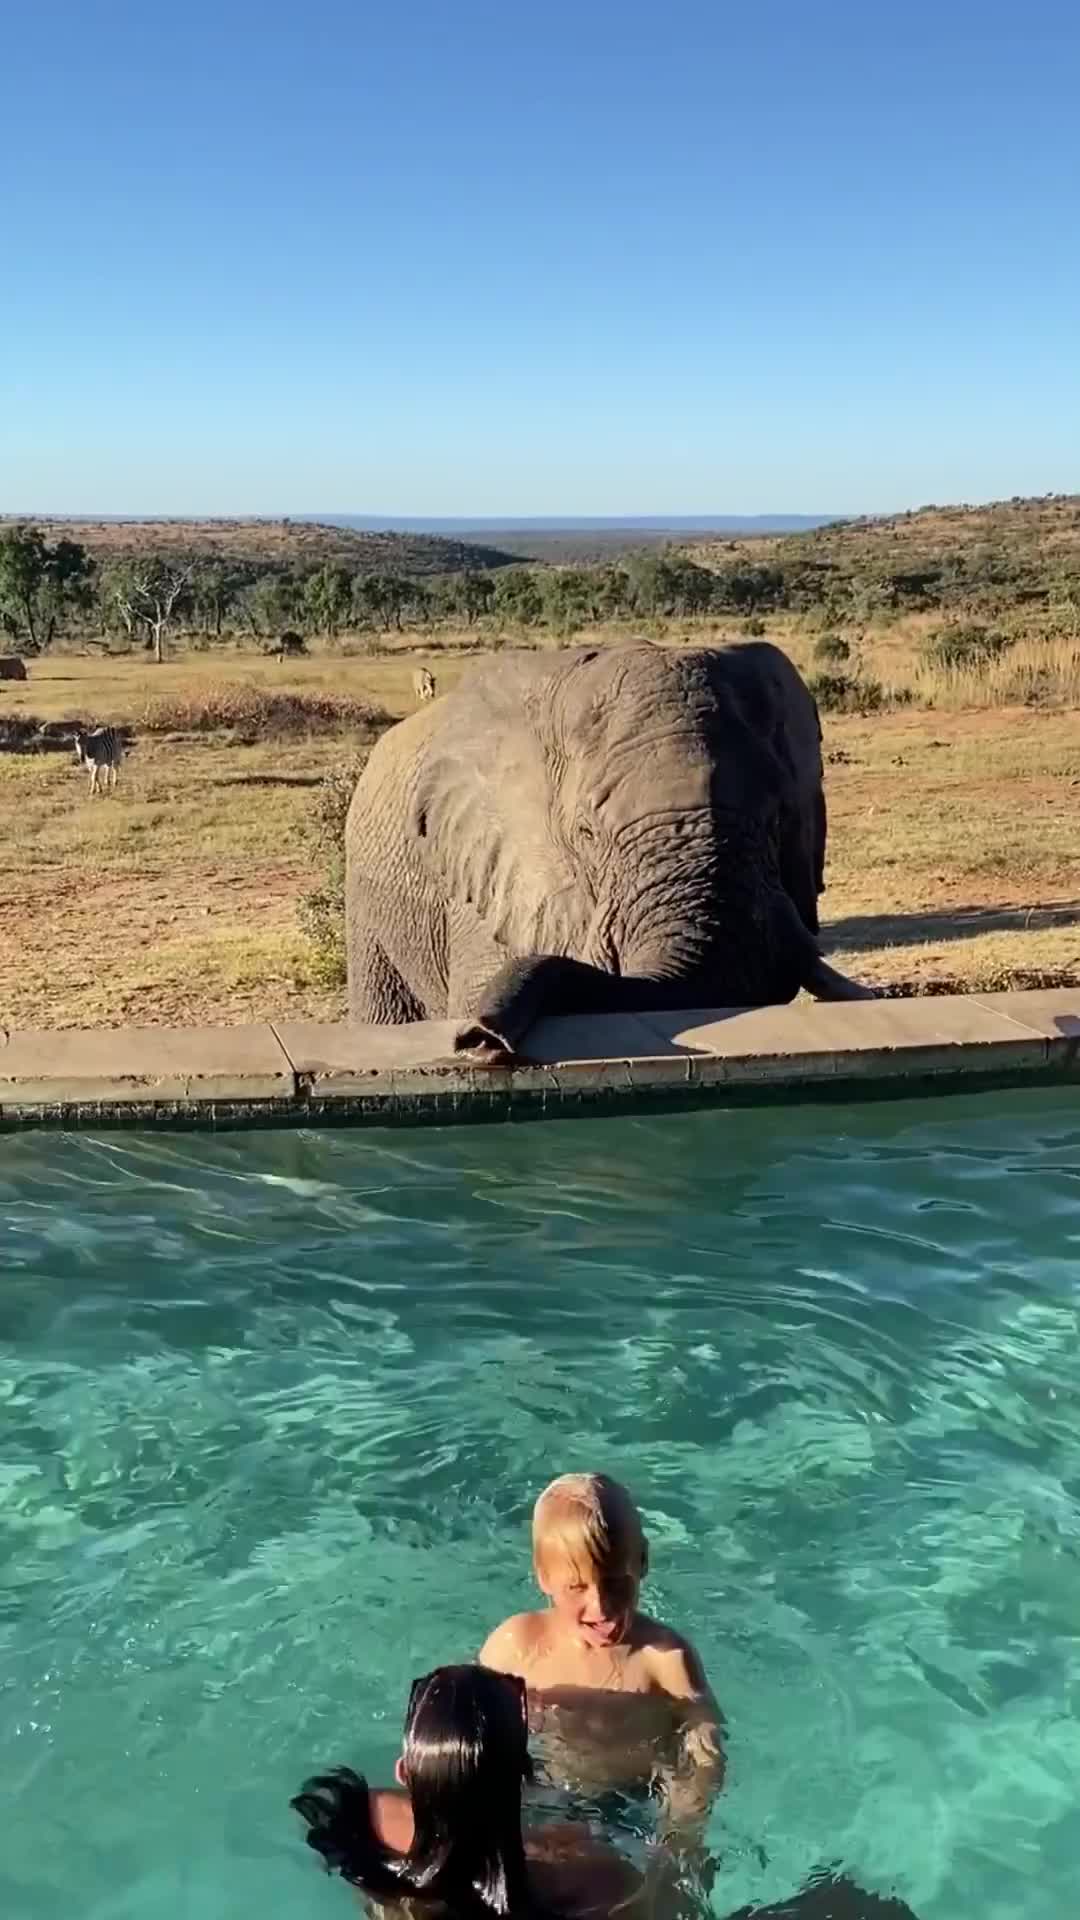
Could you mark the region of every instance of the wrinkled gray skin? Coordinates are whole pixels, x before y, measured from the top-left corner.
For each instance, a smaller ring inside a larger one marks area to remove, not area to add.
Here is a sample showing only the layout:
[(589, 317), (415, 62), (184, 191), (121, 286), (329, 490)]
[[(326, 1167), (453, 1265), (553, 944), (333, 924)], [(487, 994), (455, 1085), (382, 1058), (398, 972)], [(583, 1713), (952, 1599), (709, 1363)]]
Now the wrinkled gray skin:
[(763, 644), (678, 652), (647, 646), (493, 658), (384, 736), (374, 748), (352, 800), (346, 828), (346, 907), (350, 1015), (356, 1021), (397, 1022), (450, 1017), (458, 1022), (455, 1046), (495, 1059), (512, 1054), (534, 1020), (551, 1013), (752, 1005), (789, 1001), (804, 986), (821, 998), (864, 997), (867, 992), (823, 964), (815, 940), (827, 834), (816, 706), (795, 668), (777, 648)]

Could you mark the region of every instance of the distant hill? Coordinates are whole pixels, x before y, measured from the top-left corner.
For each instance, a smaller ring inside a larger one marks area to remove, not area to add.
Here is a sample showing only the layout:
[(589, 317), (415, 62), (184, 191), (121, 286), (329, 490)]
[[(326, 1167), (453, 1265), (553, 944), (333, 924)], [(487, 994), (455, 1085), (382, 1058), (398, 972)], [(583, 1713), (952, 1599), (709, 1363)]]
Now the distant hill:
[(389, 573), (417, 576), (499, 568), (512, 563), (515, 556), (486, 544), (410, 531), (361, 530), (342, 525), (303, 520), (217, 519), (74, 519), (44, 516), (3, 516), (0, 525), (25, 517), (54, 537), (63, 536), (82, 543), (100, 563), (149, 554), (212, 557), (255, 568), (315, 567), (326, 563), (343, 565), (353, 573)]
[(851, 607), (861, 594), (863, 607), (884, 609), (977, 606), (986, 613), (1049, 606), (1064, 599), (1080, 605), (1080, 495), (1051, 495), (980, 505), (929, 506), (895, 516), (856, 519), (816, 528), (797, 535), (771, 535), (744, 545), (736, 538), (695, 541), (686, 548), (693, 558), (722, 569), (749, 562), (783, 569), (792, 596), (787, 604), (835, 603), (840, 610)]
[[(942, 558), (989, 543), (1033, 559), (1058, 553), (1080, 556), (1080, 495), (1047, 495), (983, 504), (930, 505), (889, 516), (858, 517), (819, 523), (793, 538), (776, 529), (768, 540), (769, 546), (793, 552), (811, 550), (838, 558), (844, 555), (905, 561), (920, 557)], [(755, 552), (759, 557), (763, 548), (756, 544)]]

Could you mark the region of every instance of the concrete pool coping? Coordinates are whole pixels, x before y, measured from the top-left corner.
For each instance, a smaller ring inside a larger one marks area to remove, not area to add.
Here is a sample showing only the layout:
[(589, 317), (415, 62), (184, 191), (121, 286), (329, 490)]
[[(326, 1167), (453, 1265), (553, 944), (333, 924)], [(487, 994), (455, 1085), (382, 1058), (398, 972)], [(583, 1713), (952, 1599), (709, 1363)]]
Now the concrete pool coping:
[(895, 1096), (926, 1084), (937, 1090), (1036, 1081), (1080, 1081), (1080, 988), (774, 1007), (551, 1019), (528, 1036), (529, 1067), (485, 1070), (452, 1056), (452, 1022), (430, 1022), (399, 1028), (332, 1025), (293, 1020), (234, 1027), (0, 1031), (0, 1125), (208, 1124), (372, 1119), (376, 1121), (465, 1120), (666, 1102), (812, 1097), (844, 1090), (855, 1097), (886, 1088)]

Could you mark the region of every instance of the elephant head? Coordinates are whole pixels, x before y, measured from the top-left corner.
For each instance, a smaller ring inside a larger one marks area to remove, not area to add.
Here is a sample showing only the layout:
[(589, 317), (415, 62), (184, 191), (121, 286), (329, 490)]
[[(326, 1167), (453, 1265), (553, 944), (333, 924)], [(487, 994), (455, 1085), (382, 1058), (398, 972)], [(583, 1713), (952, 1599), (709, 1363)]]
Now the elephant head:
[(466, 1004), (456, 1004), (452, 965), (448, 1011), (462, 1018), (461, 1045), (486, 1039), (507, 1048), (541, 1011), (757, 1003), (790, 1000), (801, 987), (838, 994), (850, 988), (820, 962), (815, 937), (825, 835), (819, 724), (813, 702), (791, 662), (769, 645), (678, 652), (640, 645), (560, 654), (547, 666), (536, 658), (504, 658), (479, 671), (446, 701), (445, 719), (431, 741), (413, 791), (414, 826), (467, 941), (469, 925), (506, 960), (494, 979), (471, 981)]

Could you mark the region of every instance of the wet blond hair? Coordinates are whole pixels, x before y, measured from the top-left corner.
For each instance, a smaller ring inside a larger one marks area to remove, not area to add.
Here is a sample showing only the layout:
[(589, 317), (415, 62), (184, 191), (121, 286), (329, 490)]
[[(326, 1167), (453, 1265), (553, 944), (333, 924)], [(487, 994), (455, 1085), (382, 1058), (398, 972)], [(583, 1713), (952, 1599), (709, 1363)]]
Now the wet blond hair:
[(571, 1566), (603, 1574), (627, 1571), (643, 1575), (646, 1569), (647, 1545), (636, 1505), (624, 1486), (604, 1474), (573, 1473), (560, 1476), (547, 1486), (535, 1502), (532, 1529), (534, 1563), (538, 1570), (555, 1555), (562, 1555)]

